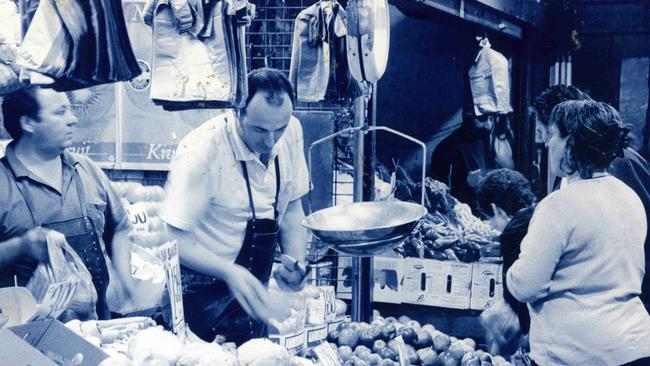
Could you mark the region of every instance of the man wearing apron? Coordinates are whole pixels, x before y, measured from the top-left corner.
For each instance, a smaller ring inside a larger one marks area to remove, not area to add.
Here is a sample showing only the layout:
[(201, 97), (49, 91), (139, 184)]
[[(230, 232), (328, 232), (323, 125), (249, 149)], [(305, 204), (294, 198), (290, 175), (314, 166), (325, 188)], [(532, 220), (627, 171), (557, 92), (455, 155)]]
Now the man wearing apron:
[(130, 252), (126, 235), (130, 228), (130, 223), (118, 197), (111, 187), (108, 179), (101, 170), (89, 159), (65, 150), (73, 141), (76, 118), (70, 110), (70, 104), (65, 94), (46, 89), (32, 87), (12, 93), (4, 97), (2, 108), (5, 128), (14, 139), (8, 146), (0, 165), (0, 286), (26, 285), (38, 263), (47, 260), (47, 252), (45, 234), (49, 229), (61, 232), (89, 270), (98, 298), (95, 310), (99, 319), (109, 319), (110, 315), (106, 299), (106, 292), (109, 282), (108, 269), (104, 251), (107, 249), (127, 290), (132, 290), (130, 271)]
[(304, 214), (300, 199), (308, 190), (308, 178), (303, 146), (302, 129), (299, 121), (291, 115), (293, 108), (293, 92), (287, 79), (281, 72), (271, 69), (257, 69), (248, 76), (249, 94), (245, 107), (237, 113), (227, 110), (194, 130), (180, 142), (171, 166), (166, 188), (166, 198), (161, 215), (179, 242), (183, 277), (185, 317), (191, 330), (204, 340), (212, 341), (218, 333), (239, 344), (250, 339), (266, 335), (266, 320), (287, 315), (288, 307), (281, 299), (271, 299), (266, 289), (271, 273), (274, 255), (278, 246), (286, 256), (273, 276), (282, 288), (300, 290), (307, 272), (304, 264), (306, 236), (301, 224)]

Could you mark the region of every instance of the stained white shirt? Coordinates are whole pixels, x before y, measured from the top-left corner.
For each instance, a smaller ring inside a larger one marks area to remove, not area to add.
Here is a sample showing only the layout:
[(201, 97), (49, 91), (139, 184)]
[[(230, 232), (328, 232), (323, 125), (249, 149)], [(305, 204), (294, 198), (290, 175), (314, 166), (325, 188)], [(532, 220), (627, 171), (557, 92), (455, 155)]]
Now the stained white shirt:
[(226, 260), (234, 261), (241, 247), (244, 237), (246, 224), (252, 217), (249, 201), (240, 161), (245, 161), (248, 171), (257, 218), (273, 218), (273, 205), (276, 189), (275, 156), (279, 159), (281, 181), (278, 199), (279, 220), (281, 221), (289, 203), (306, 195), (309, 186), (307, 167), (304, 154), (302, 128), (298, 119), (292, 117), (284, 133), (272, 150), (268, 167), (261, 163), (258, 157), (247, 148), (237, 131), (236, 118), (232, 112), (228, 110), (208, 121), (187, 135), (179, 144), (170, 168), (170, 172), (165, 188), (166, 195), (161, 215), (165, 222), (185, 232), (184, 240), (190, 240), (205, 247)]
[(567, 186), (551, 194), (539, 203), (521, 245), (521, 254), (507, 273), (508, 287), (516, 299), (528, 303), (531, 317), (530, 341), (532, 358), (540, 365), (618, 365), (645, 357), (650, 357), (650, 318), (638, 296), (645, 270), (644, 243), (647, 229), (644, 207), (635, 192), (615, 177), (607, 175), (593, 179), (569, 181)]

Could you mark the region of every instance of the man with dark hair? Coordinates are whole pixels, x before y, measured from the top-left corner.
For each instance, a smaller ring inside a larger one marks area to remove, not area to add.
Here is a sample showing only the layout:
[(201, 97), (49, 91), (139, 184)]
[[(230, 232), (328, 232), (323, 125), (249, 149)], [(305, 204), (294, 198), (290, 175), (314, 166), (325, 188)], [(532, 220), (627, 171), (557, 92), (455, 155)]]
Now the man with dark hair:
[[(480, 181), (477, 193), (477, 202), (479, 209), (487, 219), (489, 226), (501, 232), (500, 241), (503, 261), (504, 297), (506, 302), (518, 317), (520, 329), (523, 334), (528, 334), (530, 326), (530, 317), (526, 304), (515, 299), (508, 289), (505, 277), (508, 270), (519, 256), (521, 239), (525, 236), (529, 222), (533, 214), (536, 200), (529, 181), (520, 173), (509, 169), (499, 169), (491, 172)], [(513, 337), (513, 343), (508, 345), (500, 345), (506, 349), (518, 346)]]
[(278, 245), (286, 256), (273, 275), (281, 288), (300, 290), (306, 275), (305, 257), (306, 234), (301, 225), (304, 214), (300, 198), (308, 192), (308, 176), (303, 147), (302, 129), (299, 121), (292, 116), (294, 95), (288, 80), (280, 71), (272, 69), (256, 69), (248, 75), (249, 94), (245, 106), (239, 111), (225, 111), (188, 134), (180, 143), (171, 165), (166, 190), (166, 197), (161, 216), (179, 243), (184, 286), (184, 303), (186, 319), (191, 329), (204, 340), (211, 341), (219, 334), (226, 335), (239, 344), (249, 339), (266, 335), (264, 322), (274, 317), (286, 315), (286, 304), (273, 303), (265, 287), (270, 278), (274, 254)]
[(110, 315), (106, 299), (106, 292), (109, 282), (109, 274), (104, 252), (110, 254), (119, 276), (128, 291), (133, 293), (133, 283), (130, 274), (130, 250), (126, 236), (131, 226), (120, 200), (102, 170), (89, 159), (66, 150), (71, 145), (77, 120), (70, 110), (70, 104), (65, 94), (46, 89), (32, 87), (11, 93), (3, 98), (2, 108), (5, 128), (13, 137), (0, 164), (0, 286), (26, 285), (38, 263), (47, 260), (46, 232), (51, 229), (65, 234), (68, 243), (77, 253), (89, 271), (98, 296), (96, 311), (99, 319), (108, 319)]
[[(650, 227), (650, 164), (639, 154), (631, 148), (624, 148), (623, 155), (612, 162), (607, 171), (633, 189), (643, 202), (649, 227)], [(538, 122), (538, 128), (544, 142), (547, 146), (553, 129), (558, 129), (559, 136), (565, 137), (568, 133), (564, 126), (555, 124), (550, 118), (553, 109), (562, 102), (572, 100), (592, 100), (589, 96), (574, 86), (556, 85), (546, 89), (537, 97), (533, 106)], [(650, 234), (646, 239), (645, 246), (646, 268), (646, 275), (643, 281), (641, 299), (650, 312)], [(557, 184), (555, 189), (560, 188)]]

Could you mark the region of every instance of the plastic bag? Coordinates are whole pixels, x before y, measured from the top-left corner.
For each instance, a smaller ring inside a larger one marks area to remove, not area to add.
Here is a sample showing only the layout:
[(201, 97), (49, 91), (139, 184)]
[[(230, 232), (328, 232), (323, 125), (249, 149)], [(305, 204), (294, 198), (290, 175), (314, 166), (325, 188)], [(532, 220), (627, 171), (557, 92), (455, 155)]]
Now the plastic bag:
[(512, 112), (512, 108), (510, 104), (510, 81), (508, 60), (500, 53), (492, 49), (488, 39), (481, 40), (481, 49), (476, 57), (474, 65), (470, 68), (469, 73), (470, 84), (474, 103), (474, 111), (477, 116), (492, 113), (507, 113)]
[(47, 262), (39, 264), (28, 282), (27, 287), (33, 295), (39, 304), (39, 310), (35, 318), (59, 317), (65, 310), (65, 316), (83, 319), (97, 319), (96, 308), (97, 294), (92, 281), (92, 277), (79, 256), (68, 244), (64, 235), (56, 231), (49, 230), (46, 235), (49, 258)]
[(486, 331), (486, 343), (491, 354), (506, 354), (508, 355), (514, 353), (514, 351), (528, 343), (527, 337), (522, 333), (517, 315), (504, 300), (498, 300), (493, 305), (482, 312), (479, 318), (480, 323)]

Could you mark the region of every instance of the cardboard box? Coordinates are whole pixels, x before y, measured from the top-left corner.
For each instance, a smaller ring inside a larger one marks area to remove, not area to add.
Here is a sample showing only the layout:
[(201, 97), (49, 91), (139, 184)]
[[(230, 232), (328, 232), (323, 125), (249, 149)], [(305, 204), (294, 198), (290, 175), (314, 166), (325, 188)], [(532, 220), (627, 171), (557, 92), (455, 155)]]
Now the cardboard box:
[(495, 300), (503, 298), (503, 287), (502, 264), (494, 263), (478, 263), (473, 263), (472, 282), (470, 309), (477, 310), (482, 310), (486, 309), (494, 304)]
[(77, 354), (81, 354), (83, 359), (79, 366), (96, 366), (109, 356), (101, 350), (90, 343), (83, 338), (67, 328), (57, 320), (51, 319), (44, 320), (31, 322), (9, 328), (12, 332), (26, 342), (46, 356), (58, 364), (71, 364), (70, 362), (77, 359)]
[(398, 304), (402, 302), (402, 284), (404, 279), (405, 259), (397, 257), (374, 257), (373, 262), (373, 279), (374, 283), (373, 296), (373, 302), (380, 302)]
[(291, 333), (283, 335), (275, 334), (269, 335), (269, 339), (273, 342), (278, 344), (286, 348), (290, 353), (295, 355), (299, 353), (304, 349), (306, 342), (306, 333), (305, 329), (301, 329), (301, 330)]
[(2, 365), (7, 366), (24, 366), (28, 365), (33, 366), (54, 366), (58, 365), (48, 358), (35, 348), (30, 345), (8, 329), (0, 329), (0, 355), (2, 355)]
[(402, 293), (402, 301), (406, 303), (461, 309), (468, 309), (470, 305), (472, 272), (473, 264), (451, 261), (444, 261), (415, 258), (406, 258), (405, 263), (405, 272), (404, 285)]
[(305, 330), (306, 334), (305, 339), (305, 347), (311, 348), (316, 346), (326, 340), (328, 332), (327, 325), (323, 323), (323, 325), (312, 326), (308, 326)]
[(337, 258), (337, 266), (336, 297), (340, 299), (344, 299), (351, 300), (352, 294), (352, 261), (351, 257), (347, 257), (343, 256)]

